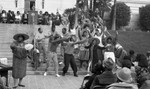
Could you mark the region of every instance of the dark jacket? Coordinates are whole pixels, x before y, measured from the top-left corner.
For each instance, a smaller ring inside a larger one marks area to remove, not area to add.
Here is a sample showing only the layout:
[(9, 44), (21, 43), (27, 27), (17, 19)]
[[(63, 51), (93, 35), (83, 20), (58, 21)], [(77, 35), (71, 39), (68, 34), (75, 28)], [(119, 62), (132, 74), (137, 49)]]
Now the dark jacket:
[(111, 72), (113, 71), (106, 71), (104, 72), (100, 75), (96, 76), (96, 77), (93, 82), (92, 87), (97, 86), (97, 85), (100, 86), (104, 86), (109, 85), (113, 83), (117, 82), (117, 77)]

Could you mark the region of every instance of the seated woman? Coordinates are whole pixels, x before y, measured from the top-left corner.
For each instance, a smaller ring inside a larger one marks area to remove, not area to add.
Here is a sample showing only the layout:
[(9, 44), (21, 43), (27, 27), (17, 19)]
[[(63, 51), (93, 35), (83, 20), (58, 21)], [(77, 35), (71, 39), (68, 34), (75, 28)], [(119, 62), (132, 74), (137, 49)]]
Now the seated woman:
[(131, 72), (129, 68), (123, 67), (125, 68), (118, 69), (116, 74), (118, 79), (120, 82), (118, 83), (114, 83), (108, 86), (106, 89), (138, 89), (137, 85), (133, 83), (132, 82), (133, 78), (132, 80)]
[(15, 21), (16, 23), (20, 23), (21, 21), (21, 15), (19, 11), (17, 11), (17, 13), (15, 17)]
[(7, 21), (7, 12), (4, 10), (3, 10), (1, 15), (2, 21), (2, 23), (6, 23)]
[(103, 61), (103, 65), (105, 69), (105, 71), (100, 75), (96, 76), (96, 78), (95, 78), (91, 87), (91, 89), (93, 89), (98, 86), (99, 87), (106, 87), (106, 86), (111, 84), (117, 82), (117, 79), (116, 75), (113, 74), (112, 69), (113, 69), (115, 65), (114, 61), (110, 58), (107, 59)]

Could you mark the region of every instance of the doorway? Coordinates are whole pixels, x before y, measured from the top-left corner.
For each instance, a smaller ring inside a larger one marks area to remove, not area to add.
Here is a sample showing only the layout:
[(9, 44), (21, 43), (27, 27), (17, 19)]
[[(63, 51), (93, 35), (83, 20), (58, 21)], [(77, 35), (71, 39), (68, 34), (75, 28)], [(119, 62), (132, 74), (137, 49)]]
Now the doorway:
[(25, 0), (25, 8), (24, 6), (26, 12), (27, 11), (35, 11), (35, 7), (36, 3), (34, 2), (37, 0)]

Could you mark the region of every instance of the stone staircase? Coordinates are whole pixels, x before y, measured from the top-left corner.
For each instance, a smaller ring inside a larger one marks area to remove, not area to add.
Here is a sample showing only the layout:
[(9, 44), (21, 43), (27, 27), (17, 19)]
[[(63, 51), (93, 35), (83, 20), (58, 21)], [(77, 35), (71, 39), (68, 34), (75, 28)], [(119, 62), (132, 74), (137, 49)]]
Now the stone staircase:
[[(8, 65), (12, 65), (12, 53), (10, 47), (10, 45), (13, 41), (13, 36), (18, 33), (25, 33), (29, 35), (30, 37), (30, 39), (26, 41), (29, 43), (31, 43), (31, 41), (33, 38), (33, 33), (36, 32), (39, 27), (43, 27), (42, 28), (44, 32), (44, 33), (48, 33), (51, 27), (49, 26), (42, 26), (36, 25), (32, 26), (34, 25), (30, 25), (14, 24), (0, 24), (0, 58), (8, 58)], [(43, 73), (45, 69), (46, 64), (41, 64), (41, 66), (36, 70), (38, 71), (34, 71), (30, 62), (28, 62), (27, 67), (27, 74), (43, 74)], [(54, 68), (53, 61), (51, 61), (51, 64), (48, 70), (49, 70), (49, 74), (54, 74), (55, 72), (54, 73)], [(63, 58), (59, 56), (60, 52), (60, 48), (59, 46), (57, 50), (58, 54), (58, 58), (60, 62), (61, 61), (62, 63), (63, 59)], [(86, 71), (84, 70), (79, 70), (78, 73), (81, 74), (86, 74)], [(61, 28), (63, 27), (59, 26), (61, 27), (56, 27), (57, 32), (60, 33), (61, 33)], [(63, 65), (58, 65), (60, 66), (59, 68), (59, 72), (62, 72)], [(70, 67), (68, 72), (69, 74), (72, 73), (72, 69)], [(79, 66), (80, 65), (78, 60), (76, 60), (77, 66)], [(45, 41), (48, 42), (48, 39)]]

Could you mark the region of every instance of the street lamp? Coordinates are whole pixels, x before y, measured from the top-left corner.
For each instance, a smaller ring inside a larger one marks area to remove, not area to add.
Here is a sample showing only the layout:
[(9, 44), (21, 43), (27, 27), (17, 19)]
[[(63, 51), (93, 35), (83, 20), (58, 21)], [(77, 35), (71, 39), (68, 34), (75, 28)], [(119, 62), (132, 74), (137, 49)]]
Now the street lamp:
[(15, 4), (17, 8), (18, 6), (18, 0), (15, 0)]

